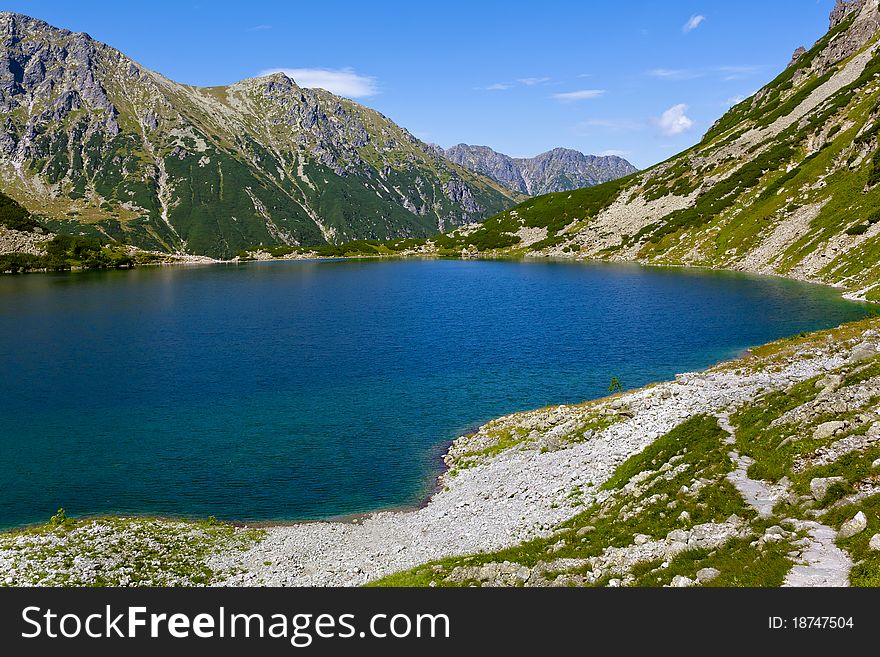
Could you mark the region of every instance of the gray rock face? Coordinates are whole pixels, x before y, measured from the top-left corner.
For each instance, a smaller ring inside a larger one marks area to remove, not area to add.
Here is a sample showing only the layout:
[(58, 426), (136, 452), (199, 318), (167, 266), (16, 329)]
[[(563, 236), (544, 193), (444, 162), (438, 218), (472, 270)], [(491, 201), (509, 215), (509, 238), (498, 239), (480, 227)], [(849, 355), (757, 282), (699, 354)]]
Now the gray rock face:
[(868, 342), (864, 342), (856, 346), (853, 350), (848, 360), (849, 363), (857, 363), (872, 358), (878, 354), (876, 346)]
[(628, 175), (637, 171), (632, 164), (620, 157), (587, 155), (571, 149), (557, 148), (531, 158), (513, 158), (485, 146), (473, 146), (465, 144), (459, 144), (446, 150), (436, 147), (436, 151), (450, 161), (492, 178), (510, 189), (531, 195), (537, 195), (592, 186)]
[(800, 46), (794, 51), (791, 59), (789, 65), (790, 66), (796, 62), (801, 57), (808, 52), (804, 46)]
[(822, 501), (826, 496), (829, 489), (836, 483), (844, 481), (844, 477), (813, 478), (810, 482), (810, 489), (814, 499), (817, 501)]
[(843, 421), (831, 421), (820, 424), (814, 431), (813, 438), (817, 440), (823, 440), (832, 437), (838, 432), (844, 430), (846, 426)]
[(867, 518), (863, 512), (859, 511), (853, 518), (843, 523), (838, 533), (838, 539), (847, 539), (860, 533), (867, 528)]

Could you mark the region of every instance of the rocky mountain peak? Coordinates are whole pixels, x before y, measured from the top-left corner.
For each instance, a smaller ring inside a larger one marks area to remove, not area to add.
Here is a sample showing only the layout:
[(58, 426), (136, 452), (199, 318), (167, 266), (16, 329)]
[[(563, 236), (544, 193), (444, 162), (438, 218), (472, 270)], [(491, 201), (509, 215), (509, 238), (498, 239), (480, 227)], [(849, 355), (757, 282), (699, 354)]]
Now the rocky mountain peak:
[(530, 195), (539, 195), (556, 191), (564, 191), (591, 186), (619, 178), (636, 171), (635, 167), (621, 157), (587, 155), (572, 149), (557, 147), (531, 158), (514, 158), (495, 151), (489, 147), (459, 144), (445, 151), (440, 150), (447, 159), (494, 179), (509, 188)]
[(836, 3), (829, 16), (829, 29), (833, 29), (843, 22), (848, 16), (854, 12), (859, 11), (865, 6), (867, 0), (836, 0)]
[(456, 225), (478, 221), (509, 206), (520, 196), (493, 181), (442, 159), (382, 114), (323, 90), (303, 88), (283, 72), (210, 88), (179, 84), (143, 67), (119, 51), (82, 33), (75, 33), (20, 14), (5, 12), (0, 13), (0, 146), (0, 188), (32, 212), (45, 216), (53, 232), (86, 232), (153, 249), (228, 257), (245, 248), (265, 244), (319, 244), (330, 241), (425, 236)]

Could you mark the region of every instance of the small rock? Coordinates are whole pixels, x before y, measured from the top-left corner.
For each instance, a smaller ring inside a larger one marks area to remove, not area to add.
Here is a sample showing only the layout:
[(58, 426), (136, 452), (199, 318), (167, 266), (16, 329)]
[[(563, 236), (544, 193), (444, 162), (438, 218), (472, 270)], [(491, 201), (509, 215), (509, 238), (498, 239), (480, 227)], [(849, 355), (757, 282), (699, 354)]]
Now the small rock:
[(869, 549), (872, 551), (880, 551), (880, 533), (873, 535), (869, 542)]
[(679, 521), (689, 523), (691, 520), (690, 514), (686, 511), (682, 511), (678, 518)]
[(595, 530), (595, 526), (587, 525), (577, 530), (576, 536), (581, 537)]
[(880, 458), (879, 458), (874, 461), (873, 461), (871, 465), (872, 469), (880, 468)]
[(693, 585), (694, 581), (687, 577), (679, 575), (676, 575), (672, 580), (671, 585), (672, 587), (679, 588), (689, 587)]
[(830, 421), (818, 425), (814, 431), (813, 438), (817, 440), (823, 440), (832, 437), (840, 430), (842, 431), (846, 425), (841, 421)]
[(634, 537), (634, 545), (643, 545), (651, 541), (651, 537), (643, 534), (636, 534)]
[(720, 571), (714, 568), (701, 568), (696, 574), (697, 581), (701, 583), (705, 583), (710, 581), (716, 578), (721, 574)]
[(610, 579), (608, 583), (608, 587), (611, 587), (616, 588), (621, 586), (621, 581), (620, 579), (612, 578), (614, 579)]
[(865, 515), (862, 511), (859, 511), (853, 518), (845, 522), (838, 533), (838, 539), (845, 539), (856, 535), (865, 530), (867, 526), (867, 519)]
[(836, 483), (845, 481), (844, 477), (836, 476), (834, 477), (814, 478), (809, 482), (810, 490), (814, 499), (821, 502), (826, 496), (829, 489)]
[(785, 536), (785, 530), (781, 527), (777, 525), (773, 525), (765, 531), (765, 535), (770, 535)]

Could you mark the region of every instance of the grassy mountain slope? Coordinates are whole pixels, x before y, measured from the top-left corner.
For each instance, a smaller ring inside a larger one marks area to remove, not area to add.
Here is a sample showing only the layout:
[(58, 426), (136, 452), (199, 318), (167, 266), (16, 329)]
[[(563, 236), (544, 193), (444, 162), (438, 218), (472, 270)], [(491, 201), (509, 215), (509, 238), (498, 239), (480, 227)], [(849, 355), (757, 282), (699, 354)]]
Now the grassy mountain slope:
[[(838, 5), (832, 16), (830, 31), (766, 87), (733, 108), (712, 127), (698, 145), (650, 169), (601, 186), (537, 197), (487, 220), (486, 225), (492, 234), (492, 250), (507, 254), (635, 260), (660, 264), (707, 266), (777, 274), (835, 284), (870, 299), (880, 299), (880, 63), (878, 47), (880, 17), (877, 0), (856, 0)], [(469, 235), (486, 235), (470, 227), (453, 231), (439, 246), (456, 250), (480, 248)]]
[(99, 234), (146, 248), (226, 257), (255, 244), (317, 244), (364, 238), (422, 237), (496, 213), (522, 197), (496, 183), (443, 159), (409, 133), (375, 111), (322, 90), (304, 89), (282, 74), (247, 80), (226, 87), (199, 88), (178, 84), (144, 68), (107, 45), (18, 14), (0, 13), (0, 118), (5, 124), (0, 140), (0, 188), (32, 212), (52, 218), (47, 227), (56, 232)]

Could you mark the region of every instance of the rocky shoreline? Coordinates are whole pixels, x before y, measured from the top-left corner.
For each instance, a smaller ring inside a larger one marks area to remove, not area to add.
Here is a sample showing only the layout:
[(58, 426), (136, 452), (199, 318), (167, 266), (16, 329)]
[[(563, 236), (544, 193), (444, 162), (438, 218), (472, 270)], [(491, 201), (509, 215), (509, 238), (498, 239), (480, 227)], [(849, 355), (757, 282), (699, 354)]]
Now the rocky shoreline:
[(475, 434), (457, 439), (449, 450), (442, 488), (422, 509), (404, 512), (376, 512), (351, 523), (327, 522), (269, 527), (263, 540), (242, 554), (217, 556), (212, 563), (220, 571), (237, 573), (222, 580), (225, 585), (358, 585), (444, 557), (490, 551), (553, 534), (557, 524), (606, 495), (600, 488), (621, 463), (679, 424), (698, 414), (724, 413), (773, 390), (781, 390), (843, 366), (856, 345), (870, 344), (876, 355), (877, 331), (870, 327), (846, 339), (768, 359), (752, 357), (720, 364), (706, 371), (679, 375), (675, 381), (661, 383), (610, 398), (573, 406), (561, 406), (507, 416), (484, 425)]
[[(59, 527), (49, 526), (0, 535), (0, 585), (126, 583), (212, 584), (234, 586), (358, 586), (438, 560), (490, 553), (531, 541), (553, 541), (566, 521), (587, 509), (610, 502), (615, 496), (605, 487), (623, 465), (681, 425), (701, 415), (722, 419), (774, 392), (790, 390), (814, 379), (842, 382), (852, 368), (880, 364), (880, 318), (757, 347), (742, 358), (719, 364), (705, 371), (680, 374), (674, 379), (603, 399), (512, 414), (490, 422), (453, 442), (444, 458), (447, 468), (431, 498), (418, 509), (377, 512), (341, 521), (266, 526), (259, 529), (235, 528), (220, 542), (211, 538), (187, 562), (201, 579), (176, 572), (173, 577), (162, 575), (162, 562), (179, 562), (175, 555), (181, 544), (206, 534), (193, 523), (136, 519), (100, 519)], [(691, 542), (700, 549), (717, 549), (756, 530), (736, 519), (716, 518), (691, 525), (687, 523), (661, 535), (636, 534), (629, 546), (608, 547), (591, 562), (599, 572), (620, 572), (625, 584), (626, 571), (647, 560), (679, 556)], [(557, 559), (536, 569), (520, 565), (495, 565), (486, 572), (459, 565), (444, 583), (483, 581), (513, 586), (525, 567), (531, 584), (595, 583), (601, 579), (557, 574), (567, 569), (584, 567), (585, 561)], [(852, 452), (874, 448), (874, 442), (856, 432), (828, 446), (817, 456), (807, 452), (793, 471), (831, 462)], [(159, 553), (148, 579), (126, 571), (127, 556), (118, 546), (129, 541), (132, 531)], [(858, 403), (865, 407), (859, 431), (880, 422), (880, 390), (857, 381)], [(832, 408), (841, 431), (852, 431), (853, 393), (848, 388), (848, 400)], [(792, 530), (781, 530), (780, 540), (807, 540)], [(236, 549), (230, 549), (230, 535), (250, 538), (233, 541)], [(812, 581), (807, 573), (795, 581)]]

